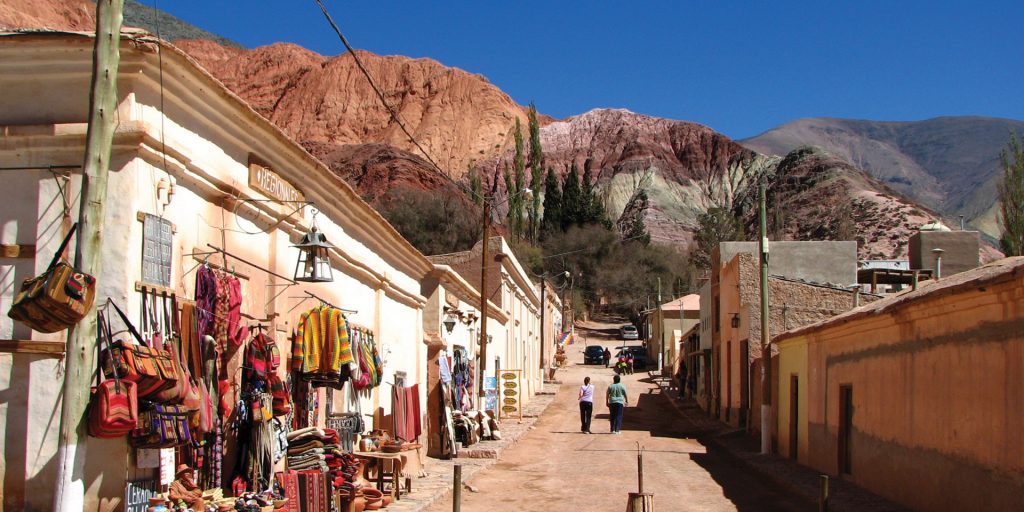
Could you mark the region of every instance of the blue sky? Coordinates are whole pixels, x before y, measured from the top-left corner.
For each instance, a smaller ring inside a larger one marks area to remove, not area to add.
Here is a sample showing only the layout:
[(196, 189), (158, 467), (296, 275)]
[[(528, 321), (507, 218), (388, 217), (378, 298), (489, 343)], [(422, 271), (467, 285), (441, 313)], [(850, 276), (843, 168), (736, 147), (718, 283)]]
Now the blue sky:
[[(1024, 1), (961, 2), (919, 1), (734, 2), (705, 0), (670, 2), (417, 2), (324, 0), (329, 10), (353, 46), (380, 54), (430, 58), (486, 77), (521, 104), (534, 102), (540, 112), (561, 118), (599, 107), (625, 108), (644, 114), (703, 123), (734, 138), (749, 137), (795, 118), (823, 116), (883, 120), (916, 120), (945, 115), (978, 115), (1024, 119)], [(329, 56), (344, 50), (313, 0), (252, 0), (247, 2), (198, 0), (139, 0), (250, 48), (281, 41), (293, 42)]]

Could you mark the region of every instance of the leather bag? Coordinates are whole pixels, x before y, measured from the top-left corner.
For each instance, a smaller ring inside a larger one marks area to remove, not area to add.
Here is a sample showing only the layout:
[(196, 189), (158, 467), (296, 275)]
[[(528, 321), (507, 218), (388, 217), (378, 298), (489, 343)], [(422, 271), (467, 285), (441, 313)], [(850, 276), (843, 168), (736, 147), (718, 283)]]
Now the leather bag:
[(173, 387), (178, 383), (171, 355), (168, 351), (152, 348), (146, 345), (141, 336), (120, 308), (114, 302), (109, 301), (135, 340), (135, 343), (120, 340), (113, 343), (104, 356), (104, 372), (110, 378), (116, 371), (123, 380), (137, 383), (138, 398), (149, 398), (164, 390)]
[[(91, 436), (99, 438), (115, 438), (127, 436), (137, 426), (138, 414), (137, 387), (134, 382), (121, 380), (115, 368), (113, 374), (113, 378), (100, 382), (100, 371), (97, 371), (97, 385), (93, 387), (87, 414), (88, 420), (88, 431)], [(110, 332), (109, 325), (101, 315), (97, 314), (98, 328), (98, 345), (101, 350), (104, 343), (109, 347), (110, 341)]]
[(92, 307), (95, 296), (95, 278), (76, 269), (60, 258), (78, 227), (76, 222), (65, 237), (45, 272), (37, 277), (24, 281), (19, 292), (15, 296), (8, 317), (24, 323), (36, 331), (46, 333), (58, 332), (78, 323)]

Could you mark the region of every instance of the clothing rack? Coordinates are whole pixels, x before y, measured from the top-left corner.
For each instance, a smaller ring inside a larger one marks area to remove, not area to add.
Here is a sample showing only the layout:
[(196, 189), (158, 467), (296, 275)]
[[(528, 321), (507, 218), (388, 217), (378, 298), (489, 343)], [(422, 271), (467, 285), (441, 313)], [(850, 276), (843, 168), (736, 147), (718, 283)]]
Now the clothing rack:
[(290, 298), (297, 298), (303, 299), (292, 308), (293, 310), (307, 300), (313, 299), (321, 302), (321, 304), (340, 310), (345, 313), (351, 314), (353, 315), (358, 313), (358, 310), (353, 310), (339, 307), (311, 292), (307, 291), (302, 291), (306, 296), (294, 296)]

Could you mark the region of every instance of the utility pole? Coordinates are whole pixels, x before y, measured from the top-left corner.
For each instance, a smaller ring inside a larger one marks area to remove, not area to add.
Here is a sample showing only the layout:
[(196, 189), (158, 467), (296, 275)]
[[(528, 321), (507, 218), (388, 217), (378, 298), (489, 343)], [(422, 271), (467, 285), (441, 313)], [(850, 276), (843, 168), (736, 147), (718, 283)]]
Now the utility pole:
[(540, 362), (539, 364), (541, 372), (541, 388), (543, 388), (547, 367), (545, 357), (546, 346), (545, 337), (545, 279), (542, 274), (541, 279), (541, 286), (540, 333)]
[(759, 188), (760, 260), (760, 292), (761, 328), (761, 388), (762, 392), (761, 415), (761, 454), (771, 454), (771, 426), (770, 422), (771, 398), (771, 389), (770, 385), (771, 375), (771, 351), (769, 327), (769, 300), (768, 279), (769, 271), (768, 267), (769, 249), (766, 218), (766, 185), (762, 182)]
[(479, 387), (478, 391), (480, 400), (477, 407), (483, 407), (485, 396), (484, 382), (487, 357), (487, 343), (488, 305), (486, 293), (489, 262), (488, 256), (491, 198), (485, 195), (483, 199), (483, 231), (481, 264), (480, 300), (481, 326), (480, 332), (479, 373)]
[[(123, 0), (98, 0), (96, 10), (97, 27), (95, 36), (88, 125), (83, 172), (75, 266), (83, 272), (101, 278), (100, 255), (112, 142), (116, 125), (117, 91), (120, 33), (123, 16)], [(66, 357), (58, 445), (58, 465), (53, 511), (84, 510), (85, 488), (85, 414), (89, 401), (97, 328), (95, 316), (90, 311), (78, 325), (70, 330)]]
[(657, 302), (655, 306), (657, 309), (657, 315), (659, 338), (659, 370), (663, 371), (665, 362), (665, 329), (662, 310), (662, 303), (661, 278), (657, 277), (657, 284), (658, 288), (657, 293)]

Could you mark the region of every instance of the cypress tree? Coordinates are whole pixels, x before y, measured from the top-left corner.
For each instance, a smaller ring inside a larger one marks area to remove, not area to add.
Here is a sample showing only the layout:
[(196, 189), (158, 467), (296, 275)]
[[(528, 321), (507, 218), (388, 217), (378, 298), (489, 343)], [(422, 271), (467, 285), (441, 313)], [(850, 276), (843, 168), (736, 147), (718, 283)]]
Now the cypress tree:
[(553, 169), (549, 167), (546, 176), (543, 203), (543, 213), (540, 236), (544, 237), (553, 231), (562, 229), (562, 195), (557, 177)]
[(999, 223), (1002, 231), (1001, 242), (1002, 249), (1006, 256), (1017, 256), (1024, 255), (1024, 149), (1016, 135), (1012, 134), (1008, 147), (1001, 152), (1000, 159), (1004, 173), (1003, 178), (997, 185), (1000, 202)]
[(582, 223), (583, 199), (576, 164), (572, 163), (570, 170), (564, 181), (562, 189), (562, 196), (561, 223), (563, 231), (569, 227), (569, 226)]
[(607, 225), (605, 209), (603, 203), (596, 193), (595, 186), (596, 179), (592, 178), (591, 167), (591, 160), (589, 159), (584, 162), (584, 172), (582, 180), (581, 224), (594, 223), (601, 223)]
[(541, 213), (541, 198), (539, 189), (543, 173), (543, 153), (539, 133), (539, 125), (535, 106), (532, 102), (529, 107), (528, 120), (528, 127), (531, 147), (529, 164), (531, 169), (531, 186), (534, 190), (530, 212), (530, 240), (537, 241), (539, 237)]

